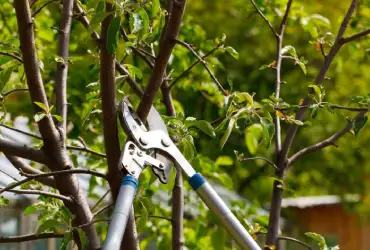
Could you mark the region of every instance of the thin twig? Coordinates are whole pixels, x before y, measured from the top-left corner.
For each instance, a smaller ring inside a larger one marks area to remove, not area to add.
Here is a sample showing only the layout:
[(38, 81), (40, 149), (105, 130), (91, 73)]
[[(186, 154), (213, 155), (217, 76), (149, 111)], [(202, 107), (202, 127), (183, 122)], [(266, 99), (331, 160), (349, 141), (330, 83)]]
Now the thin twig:
[[(41, 195), (54, 198), (67, 202), (71, 203), (74, 201), (71, 198), (63, 195), (57, 194), (52, 193), (43, 191), (35, 190), (16, 190), (12, 189), (14, 190), (9, 190), (6, 192), (11, 192), (17, 194), (24, 194), (37, 195)], [(0, 190), (1, 192), (1, 188)]]
[[(301, 245), (311, 250), (315, 250), (311, 246), (304, 242), (294, 238), (285, 236), (278, 236), (277, 238), (278, 240), (282, 240), (291, 241)], [(255, 234), (259, 235), (264, 235), (267, 233), (259, 232)]]
[(97, 219), (99, 220), (94, 220), (90, 222), (76, 226), (75, 226), (76, 228), (80, 228), (94, 224), (102, 222), (110, 222), (110, 219)]
[(315, 152), (324, 148), (331, 145), (335, 145), (335, 142), (352, 128), (355, 121), (363, 117), (368, 111), (369, 110), (365, 111), (362, 111), (354, 118), (350, 121), (348, 123), (341, 131), (333, 135), (325, 140), (303, 149), (299, 151), (292, 156), (288, 159), (286, 165), (289, 166), (294, 162), (301, 157), (310, 153)]
[(32, 241), (40, 239), (59, 238), (63, 238), (65, 234), (61, 233), (45, 232), (44, 233), (34, 234), (30, 234), (18, 236), (0, 237), (0, 243), (16, 243), (28, 241)]
[(197, 54), (191, 46), (191, 45), (185, 42), (178, 40), (176, 40), (177, 43), (183, 46), (189, 50), (198, 60), (204, 67), (207, 71), (212, 79), (225, 96), (229, 95), (228, 94), (224, 88), (222, 86), (218, 80), (214, 75), (210, 69), (209, 68), (205, 60)]
[[(148, 218), (161, 219), (166, 220), (172, 223), (172, 219), (167, 217), (162, 216), (150, 215), (149, 214)], [(138, 219), (142, 216), (135, 216), (135, 219)]]
[(29, 136), (39, 140), (41, 140), (43, 139), (39, 136), (25, 131), (12, 127), (8, 126), (4, 124), (0, 124), (0, 126), (13, 131)]
[(8, 56), (11, 57), (16, 60), (20, 62), (20, 63), (24, 63), (23, 62), (22, 58), (14, 54), (6, 52), (1, 52), (0, 50), (0, 55)]
[(86, 152), (96, 156), (102, 157), (106, 158), (106, 155), (102, 153), (98, 152), (88, 148), (83, 147), (71, 146), (67, 146), (65, 147), (69, 150), (73, 150), (77, 151)]
[(93, 215), (93, 217), (95, 217), (104, 211), (108, 209), (113, 206), (113, 203), (112, 203), (110, 204), (109, 204), (103, 207), (96, 211)]
[(368, 35), (369, 33), (370, 35), (370, 28), (368, 29), (367, 29), (351, 36), (347, 37), (341, 39), (341, 43), (344, 44), (360, 38)]
[(273, 26), (269, 21), (258, 7), (255, 2), (254, 0), (250, 0), (254, 7), (258, 13), (268, 25), (274, 35), (277, 37), (278, 35)]
[(279, 171), (278, 167), (270, 160), (264, 157), (261, 157), (257, 156), (255, 157), (241, 158), (239, 161), (257, 160), (260, 159), (258, 160), (263, 160), (275, 168), (275, 170)]
[(58, 1), (60, 0), (50, 0), (48, 1), (44, 4), (38, 9), (34, 12), (32, 14), (33, 19), (39, 12), (41, 12), (42, 9), (48, 5), (54, 2)]
[(16, 89), (9, 91), (5, 93), (3, 93), (1, 94), (3, 98), (4, 98), (9, 95), (15, 92), (24, 91), (29, 91), (29, 89), (27, 88), (18, 88), (20, 89)]
[(24, 172), (20, 172), (20, 174), (27, 177), (27, 178), (24, 179), (18, 182), (12, 184), (8, 186), (1, 190), (0, 189), (0, 194), (6, 191), (10, 190), (14, 188), (30, 181), (33, 180), (45, 177), (52, 176), (62, 175), (77, 174), (85, 174), (94, 175), (102, 178), (107, 179), (106, 175), (96, 171), (85, 169), (71, 169), (69, 170), (64, 170), (51, 172), (40, 174), (29, 174)]
[[(188, 73), (189, 73), (191, 69), (199, 63), (202, 61), (198, 59), (197, 61), (196, 61), (188, 68), (183, 72), (171, 83), (169, 87), (172, 88), (176, 83), (179, 80)], [(203, 60), (204, 60), (214, 52), (222, 45), (220, 44), (218, 45), (206, 54), (200, 58)]]
[(106, 192), (96, 203), (91, 209), (92, 212), (104, 199), (110, 192), (110, 190), (106, 191)]

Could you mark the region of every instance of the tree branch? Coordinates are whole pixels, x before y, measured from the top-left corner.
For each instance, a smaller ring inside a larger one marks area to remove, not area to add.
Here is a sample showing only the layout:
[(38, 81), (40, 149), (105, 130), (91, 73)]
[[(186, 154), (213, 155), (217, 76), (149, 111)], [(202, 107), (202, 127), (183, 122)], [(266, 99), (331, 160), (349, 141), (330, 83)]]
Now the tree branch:
[[(172, 88), (178, 80), (179, 80), (184, 76), (189, 73), (191, 69), (199, 63), (202, 61), (198, 59), (198, 60), (193, 63), (190, 67), (183, 72), (170, 84), (170, 88)], [(202, 59), (203, 60), (204, 60), (210, 55), (218, 49), (221, 45), (220, 43), (219, 45), (218, 45), (206, 54), (200, 58)]]
[[(17, 194), (26, 194), (37, 195), (41, 195), (58, 199), (64, 201), (68, 203), (72, 203), (75, 201), (69, 197), (61, 195), (48, 192), (36, 190), (9, 190), (6, 192), (11, 192)], [(1, 192), (1, 188), (0, 190)]]
[(112, 203), (110, 204), (109, 204), (103, 207), (96, 211), (93, 215), (93, 217), (95, 217), (104, 211), (108, 209), (113, 206), (113, 203)]
[(343, 38), (341, 39), (341, 43), (344, 44), (348, 43), (352, 41), (368, 35), (369, 33), (370, 35), (370, 28), (368, 29), (367, 29), (351, 36), (349, 37)]
[[(285, 236), (278, 236), (277, 239), (280, 240), (284, 240), (294, 242), (303, 246), (310, 250), (314, 250), (315, 249), (311, 247), (311, 246), (304, 242), (294, 238)], [(264, 235), (267, 233), (258, 232), (257, 235), (265, 234)]]
[(47, 165), (49, 162), (49, 160), (45, 154), (45, 153), (40, 150), (35, 149), (31, 148), (26, 145), (22, 145), (11, 141), (0, 138), (0, 152), (3, 152), (4, 154), (16, 156), (27, 159)]
[[(167, 217), (162, 216), (150, 215), (149, 214), (148, 218), (161, 219), (166, 220), (172, 223), (172, 219)], [(138, 219), (142, 216), (136, 216), (135, 219)]]
[(3, 127), (10, 130), (26, 135), (34, 138), (39, 140), (43, 140), (42, 139), (40, 136), (24, 131), (13, 127), (8, 126), (4, 124), (0, 124), (0, 127)]
[(44, 233), (36, 234), (31, 234), (19, 236), (0, 237), (0, 243), (18, 243), (28, 241), (32, 241), (41, 239), (56, 238), (63, 238), (64, 236), (65, 235), (61, 233), (45, 232)]
[(301, 157), (310, 153), (318, 151), (328, 146), (333, 145), (335, 146), (335, 142), (352, 128), (356, 120), (357, 120), (363, 117), (368, 111), (362, 111), (358, 114), (357, 114), (355, 118), (348, 122), (348, 124), (339, 132), (335, 134), (323, 141), (309, 147), (303, 149), (299, 151), (289, 158), (286, 164), (288, 166), (289, 166), (294, 162)]
[(24, 179), (10, 185), (0, 190), (0, 194), (4, 192), (12, 189), (19, 186), (32, 180), (37, 180), (41, 178), (52, 176), (57, 176), (75, 174), (87, 174), (92, 175), (106, 179), (108, 179), (106, 175), (96, 171), (85, 169), (72, 169), (68, 170), (64, 170), (51, 172), (39, 174), (29, 174), (24, 172), (20, 172), (20, 174), (27, 177), (27, 178)]
[[(328, 55), (324, 59), (323, 64), (315, 80), (315, 84), (320, 85), (323, 81), (328, 70), (335, 56), (339, 50), (342, 45), (340, 42), (342, 38), (347, 26), (351, 16), (352, 16), (358, 1), (359, 0), (352, 0), (351, 4), (344, 18), (340, 27), (336, 38), (334, 44), (330, 50)], [(299, 127), (293, 124), (288, 127), (287, 135), (283, 144), (279, 161), (279, 165), (285, 165), (288, 153)], [(304, 118), (305, 113), (307, 109), (303, 108), (297, 111), (295, 119), (302, 121)], [(309, 106), (310, 102), (311, 102), (310, 97), (307, 96), (303, 101), (302, 106)]]
[(257, 159), (263, 160), (275, 168), (275, 170), (279, 171), (278, 167), (270, 160), (264, 157), (262, 157), (256, 156), (258, 157), (254, 157), (244, 158), (240, 159), (239, 161), (257, 160), (259, 160)]
[(18, 88), (20, 89), (15, 89), (7, 92), (5, 93), (0, 94), (2, 95), (2, 98), (4, 98), (11, 94), (15, 92), (24, 91), (29, 91), (29, 89), (27, 88)]
[(186, 4), (186, 0), (178, 0), (173, 2), (171, 14), (169, 18), (167, 27), (162, 31), (163, 35), (163, 39), (159, 49), (159, 53), (152, 72), (147, 88), (146, 88), (140, 103), (138, 107), (137, 112), (139, 116), (142, 120), (146, 120), (146, 118), (154, 101), (155, 96), (163, 81), (167, 64), (173, 49), (175, 45), (176, 41), (180, 28), (182, 18)]
[[(54, 2), (58, 1), (60, 0), (50, 0), (45, 3), (38, 9), (34, 12), (32, 14), (33, 19), (36, 15), (40, 13), (43, 8), (50, 4)], [(35, 0), (34, 2), (36, 2)]]
[[(26, 172), (24, 173), (36, 175), (44, 173), (44, 172), (41, 171), (30, 166), (25, 164), (22, 160), (17, 157), (8, 155), (5, 155), (7, 159), (11, 162), (14, 167), (21, 172)], [(39, 182), (45, 185), (49, 186), (53, 188), (57, 188), (56, 187), (55, 179), (52, 177), (44, 177), (46, 178), (42, 178), (38, 179)]]
[(70, 146), (66, 146), (67, 149), (69, 150), (73, 150), (77, 151), (86, 152), (96, 156), (102, 157), (106, 158), (107, 156), (104, 154), (93, 150), (89, 148), (83, 147)]
[(214, 75), (210, 69), (209, 68), (205, 60), (202, 59), (193, 49), (190, 44), (187, 43), (179, 40), (176, 40), (177, 43), (183, 46), (189, 50), (198, 60), (204, 67), (205, 68), (212, 79), (216, 84), (222, 93), (226, 96), (228, 95), (227, 93), (218, 80)]
[(258, 7), (255, 2), (254, 0), (250, 0), (257, 12), (263, 19), (268, 25), (270, 29), (276, 38), (278, 35), (273, 26), (268, 20)]
[[(283, 190), (279, 187), (280, 183), (275, 180), (273, 186), (273, 193), (271, 201), (271, 207), (270, 214), (269, 218), (268, 231), (266, 239), (266, 245), (276, 245), (277, 238), (279, 227), (279, 223), (281, 207), (282, 194)], [(275, 98), (280, 98), (281, 78), (281, 73), (282, 51), (283, 39), (284, 35), (285, 27), (289, 14), (292, 3), (292, 0), (288, 0), (287, 6), (279, 28), (279, 32), (276, 37), (277, 52), (276, 53), (276, 71), (275, 94)], [(282, 148), (281, 143), (281, 130), (280, 119), (276, 113), (274, 117), (275, 130), (276, 138), (275, 136), (277, 154), (276, 155), (276, 172), (282, 180), (284, 177), (284, 166), (279, 164), (280, 159), (281, 155), (280, 153)]]
[(23, 62), (22, 58), (14, 54), (6, 52), (1, 52), (0, 50), (0, 55), (8, 56), (11, 57), (16, 60), (20, 62), (20, 63), (24, 63)]
[(70, 33), (72, 20), (73, 8), (74, 0), (63, 0), (63, 10), (60, 25), (59, 33), (59, 37), (58, 56), (64, 60), (61, 62), (57, 62), (56, 71), (56, 114), (62, 117), (62, 121), (58, 122), (58, 126), (63, 129), (64, 139), (66, 134), (67, 112), (67, 87), (68, 65), (69, 47)]

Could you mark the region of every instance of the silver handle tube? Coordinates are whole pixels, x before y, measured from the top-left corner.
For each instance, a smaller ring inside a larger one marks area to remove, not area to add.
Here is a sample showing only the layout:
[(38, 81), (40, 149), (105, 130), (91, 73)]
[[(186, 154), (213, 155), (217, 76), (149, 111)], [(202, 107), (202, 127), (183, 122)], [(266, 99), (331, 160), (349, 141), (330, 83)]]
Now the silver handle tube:
[(206, 205), (215, 215), (241, 248), (244, 250), (261, 250), (260, 246), (256, 242), (239, 221), (216, 192), (206, 180), (198, 173), (189, 178), (189, 182), (190, 184), (200, 197)]
[(106, 250), (118, 250), (120, 249), (123, 237), (126, 227), (129, 216), (135, 196), (138, 185), (138, 181), (135, 177), (127, 175), (123, 180), (116, 202), (114, 210), (110, 223), (105, 243), (103, 249)]

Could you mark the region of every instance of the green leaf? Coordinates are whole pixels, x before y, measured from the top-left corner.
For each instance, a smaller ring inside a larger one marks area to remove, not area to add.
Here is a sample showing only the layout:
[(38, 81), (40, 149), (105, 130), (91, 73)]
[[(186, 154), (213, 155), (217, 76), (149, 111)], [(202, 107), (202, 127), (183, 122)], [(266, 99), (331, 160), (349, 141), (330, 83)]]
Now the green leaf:
[(142, 73), (141, 69), (133, 65), (129, 64), (125, 64), (125, 66), (129, 69), (127, 70), (131, 73), (130, 74), (140, 79), (142, 78)]
[(62, 122), (63, 120), (63, 118), (61, 116), (57, 115), (52, 115), (57, 121)]
[(73, 240), (73, 236), (72, 232), (69, 232), (65, 233), (63, 238), (61, 242), (61, 244), (59, 250), (67, 250), (68, 244), (70, 242)]
[(198, 120), (200, 121), (195, 121), (188, 127), (195, 127), (202, 131), (209, 136), (213, 138), (215, 138), (216, 134), (214, 129), (210, 123), (204, 120)]
[(315, 119), (318, 113), (319, 109), (320, 108), (316, 107), (312, 109), (311, 117), (314, 119)]
[(55, 61), (60, 63), (64, 63), (64, 59), (61, 57), (57, 56), (56, 58), (55, 56)]
[(353, 123), (354, 134), (357, 136), (362, 128), (365, 126), (368, 120), (368, 117), (366, 116), (364, 116), (360, 118), (355, 120), (354, 125)]
[(321, 100), (322, 98), (322, 94), (321, 89), (318, 85), (314, 84), (310, 84), (309, 87), (311, 87), (314, 91), (315, 94), (318, 99), (319, 102), (323, 101)]
[(156, 17), (160, 10), (160, 1), (158, 0), (152, 0), (152, 6), (151, 13), (151, 17)]
[(140, 200), (141, 201), (143, 206), (146, 208), (149, 213), (153, 213), (154, 212), (154, 208), (153, 204), (149, 198), (145, 197), (141, 197)]
[(148, 222), (148, 217), (149, 217), (147, 209), (143, 206), (142, 205), (140, 217), (137, 224), (139, 229), (141, 230), (145, 227), (147, 220)]
[(235, 123), (235, 118), (231, 118), (229, 122), (228, 126), (222, 137), (220, 141), (220, 146), (221, 150), (223, 148), (231, 133), (234, 127)]
[(264, 139), (265, 140), (268, 142), (268, 146), (270, 145), (271, 141), (272, 140), (275, 133), (275, 126), (273, 122), (272, 122), (267, 118), (263, 117), (262, 119), (261, 117), (261, 123), (263, 131)]
[(56, 228), (59, 223), (58, 220), (54, 219), (48, 219), (46, 220), (40, 224), (40, 225), (37, 230), (36, 235), (38, 235), (43, 232), (47, 231), (51, 231), (52, 229)]
[(231, 190), (232, 188), (233, 190), (233, 181), (230, 175), (226, 173), (220, 173), (220, 174), (217, 172), (213, 172), (213, 174), (212, 176), (216, 179), (222, 183), (222, 185)]
[(0, 72), (0, 91), (2, 91), (10, 79), (11, 75), (13, 71), (13, 67), (9, 67), (5, 69)]
[(41, 112), (40, 112), (36, 114), (35, 113), (34, 118), (35, 122), (38, 122), (42, 120), (46, 115), (45, 113)]
[(310, 238), (317, 242), (320, 249), (320, 250), (324, 250), (326, 247), (326, 242), (324, 238), (324, 237), (319, 234), (311, 232), (306, 232), (305, 235)]
[(107, 42), (106, 47), (109, 54), (113, 55), (116, 51), (118, 45), (119, 37), (119, 30), (121, 21), (121, 17), (120, 16), (116, 16), (111, 22), (108, 28), (107, 35)]
[(77, 230), (79, 237), (81, 243), (82, 249), (83, 250), (87, 249), (87, 243), (88, 243), (87, 239), (86, 234), (81, 228), (77, 228)]
[(259, 139), (261, 138), (262, 134), (262, 128), (260, 124), (254, 124), (250, 126), (245, 130), (245, 142), (250, 154), (254, 155), (257, 151), (259, 143)]
[[(111, 14), (111, 12), (107, 12), (102, 11), (95, 13), (95, 15), (93, 15), (91, 19), (90, 24), (88, 31), (90, 33), (92, 33), (100, 24), (105, 18)], [(104, 1), (100, 1), (99, 4), (102, 2)]]
[(38, 211), (38, 209), (36, 205), (30, 205), (32, 206), (28, 206), (24, 211), (24, 215), (28, 215), (34, 213)]
[(286, 46), (281, 49), (281, 53), (282, 55), (287, 54), (289, 54), (295, 58), (297, 58), (297, 54), (295, 48), (293, 46), (289, 45)]
[(48, 111), (46, 105), (44, 103), (38, 102), (34, 102), (36, 105), (46, 112)]
[(233, 48), (229, 46), (228, 46), (225, 48), (226, 50), (233, 58), (238, 59), (239, 59), (239, 53)]
[(305, 75), (307, 74), (307, 70), (305, 65), (304, 62), (300, 61), (295, 62), (300, 66)]
[(239, 103), (246, 102), (251, 105), (254, 103), (253, 97), (248, 93), (246, 92), (236, 92), (235, 95), (237, 98), (237, 102)]
[(232, 166), (234, 162), (233, 163), (233, 159), (229, 156), (219, 156), (216, 160), (215, 165), (220, 166), (220, 165), (227, 166)]
[(231, 93), (233, 89), (233, 82), (231, 78), (229, 77), (227, 77), (227, 83), (228, 83), (230, 88), (229, 93)]
[(8, 203), (10, 202), (9, 199), (6, 198), (2, 196), (0, 196), (0, 208), (4, 207), (10, 204)]
[(217, 226), (216, 230), (212, 233), (211, 238), (212, 245), (212, 249), (217, 250), (221, 250), (225, 249), (225, 246), (227, 238), (227, 234), (224, 228)]
[(142, 21), (142, 30), (140, 32), (143, 34), (147, 34), (149, 31), (149, 17), (147, 13), (144, 8), (139, 8), (138, 12), (137, 13), (139, 14)]

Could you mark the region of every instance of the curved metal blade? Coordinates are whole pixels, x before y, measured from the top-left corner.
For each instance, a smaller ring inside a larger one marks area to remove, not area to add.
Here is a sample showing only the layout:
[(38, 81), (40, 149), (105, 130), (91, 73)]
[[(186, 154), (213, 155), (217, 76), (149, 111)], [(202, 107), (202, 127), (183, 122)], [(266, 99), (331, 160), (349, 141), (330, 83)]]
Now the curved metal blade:
[[(149, 113), (147, 118), (147, 122), (149, 127), (149, 130), (160, 130), (168, 134), (168, 131), (166, 126), (158, 111), (152, 106)], [(170, 169), (172, 162), (172, 161), (167, 158), (163, 155), (158, 153), (156, 153), (156, 158), (160, 161), (165, 165), (164, 172), (166, 179), (168, 182), (170, 175)]]

